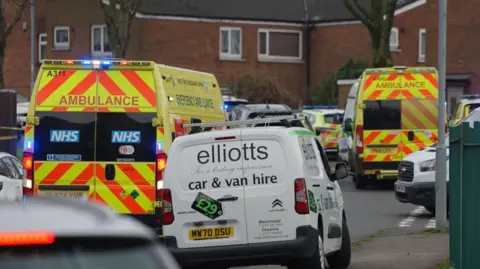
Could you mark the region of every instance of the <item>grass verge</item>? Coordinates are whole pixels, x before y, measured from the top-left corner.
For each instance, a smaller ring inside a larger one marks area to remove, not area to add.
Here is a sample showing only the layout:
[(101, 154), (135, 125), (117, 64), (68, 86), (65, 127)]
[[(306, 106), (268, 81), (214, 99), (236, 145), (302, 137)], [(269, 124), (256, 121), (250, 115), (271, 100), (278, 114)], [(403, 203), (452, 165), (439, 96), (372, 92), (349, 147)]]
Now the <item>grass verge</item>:
[(358, 248), (363, 246), (372, 241), (376, 238), (384, 236), (386, 236), (390, 230), (395, 229), (393, 228), (388, 228), (390, 229), (382, 230), (378, 231), (377, 233), (360, 241), (356, 242), (352, 244), (352, 248)]
[(436, 269), (450, 269), (452, 268), (450, 264), (450, 260), (448, 259), (445, 260), (445, 261), (441, 263), (436, 265)]

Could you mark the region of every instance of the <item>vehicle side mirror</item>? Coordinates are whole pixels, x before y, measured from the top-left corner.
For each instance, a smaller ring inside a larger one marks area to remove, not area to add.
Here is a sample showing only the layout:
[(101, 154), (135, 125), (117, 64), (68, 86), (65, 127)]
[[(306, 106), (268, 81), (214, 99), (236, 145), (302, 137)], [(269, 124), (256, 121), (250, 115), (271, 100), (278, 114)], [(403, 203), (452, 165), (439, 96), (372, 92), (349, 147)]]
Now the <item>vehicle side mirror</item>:
[(342, 162), (340, 162), (336, 164), (335, 169), (335, 178), (336, 180), (340, 180), (348, 177), (348, 168), (346, 164)]
[(348, 132), (352, 132), (353, 130), (353, 123), (352, 119), (346, 119), (344, 123), (344, 131)]

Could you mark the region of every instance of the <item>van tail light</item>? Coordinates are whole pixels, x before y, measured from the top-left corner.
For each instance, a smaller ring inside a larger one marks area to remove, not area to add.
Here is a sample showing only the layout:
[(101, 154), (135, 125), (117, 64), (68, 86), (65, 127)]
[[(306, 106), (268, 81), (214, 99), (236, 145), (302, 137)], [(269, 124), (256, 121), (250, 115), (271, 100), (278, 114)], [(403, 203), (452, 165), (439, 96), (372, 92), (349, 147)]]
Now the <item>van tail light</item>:
[(166, 167), (167, 158), (166, 154), (162, 152), (162, 153), (156, 155), (156, 169), (155, 200), (154, 206), (155, 212), (155, 216), (157, 224), (161, 224), (162, 206), (161, 202), (162, 198), (163, 182), (163, 174)]
[(162, 223), (163, 225), (167, 225), (172, 224), (174, 220), (173, 205), (172, 197), (170, 189), (164, 189), (163, 188), (161, 197), (162, 205), (162, 217), (163, 221)]
[(306, 184), (304, 178), (299, 178), (294, 181), (295, 200), (295, 209), (298, 214), (309, 214), (309, 210), (308, 197)]
[(0, 232), (0, 247), (7, 246), (17, 246), (38, 245), (49, 245), (54, 243), (55, 239), (55, 235), (53, 232), (45, 231), (31, 231), (27, 232)]
[(359, 153), (363, 153), (364, 149), (364, 142), (363, 129), (363, 125), (358, 125), (356, 129), (356, 152)]
[(33, 196), (34, 176), (33, 169), (34, 165), (34, 161), (33, 154), (30, 152), (24, 152), (23, 157), (23, 167), (25, 170), (25, 175), (23, 185), (23, 194), (29, 196)]

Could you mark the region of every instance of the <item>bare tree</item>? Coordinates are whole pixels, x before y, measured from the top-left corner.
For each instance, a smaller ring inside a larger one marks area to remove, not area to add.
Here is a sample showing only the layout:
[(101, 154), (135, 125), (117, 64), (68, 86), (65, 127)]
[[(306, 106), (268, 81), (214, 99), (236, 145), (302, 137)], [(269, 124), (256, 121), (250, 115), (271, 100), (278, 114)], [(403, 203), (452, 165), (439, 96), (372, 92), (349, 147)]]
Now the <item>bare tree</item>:
[(390, 35), (394, 20), (396, 7), (399, 0), (370, 0), (370, 9), (368, 9), (359, 4), (358, 0), (343, 0), (344, 4), (351, 13), (364, 24), (368, 31), (371, 39), (372, 53), (372, 63), (373, 67), (383, 67), (392, 65), (392, 60), (389, 43)]
[(109, 42), (113, 57), (116, 58), (125, 58), (127, 53), (131, 35), (131, 26), (142, 0), (109, 0), (108, 3), (104, 3), (103, 0), (98, 0), (100, 5), (102, 8), (107, 29)]
[[(0, 0), (0, 89), (4, 88), (4, 73), (3, 71), (5, 52), (8, 38), (12, 32), (14, 28), (20, 20), (30, 0)], [(15, 9), (14, 16), (10, 23), (7, 22), (6, 11), (7, 6)]]

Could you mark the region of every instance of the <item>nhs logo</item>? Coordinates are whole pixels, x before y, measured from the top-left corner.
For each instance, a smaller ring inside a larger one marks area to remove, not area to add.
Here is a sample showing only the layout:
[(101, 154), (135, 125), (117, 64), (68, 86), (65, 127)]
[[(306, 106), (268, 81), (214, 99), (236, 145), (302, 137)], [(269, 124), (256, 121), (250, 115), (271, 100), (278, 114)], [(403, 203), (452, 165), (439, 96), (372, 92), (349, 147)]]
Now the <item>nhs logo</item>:
[(50, 142), (59, 143), (78, 143), (80, 138), (80, 131), (78, 130), (50, 130)]
[(141, 132), (139, 131), (125, 131), (114, 130), (112, 133), (111, 139), (111, 143), (140, 143), (141, 141)]

